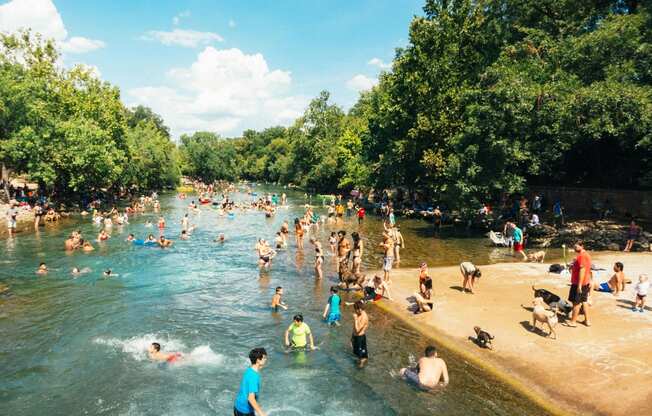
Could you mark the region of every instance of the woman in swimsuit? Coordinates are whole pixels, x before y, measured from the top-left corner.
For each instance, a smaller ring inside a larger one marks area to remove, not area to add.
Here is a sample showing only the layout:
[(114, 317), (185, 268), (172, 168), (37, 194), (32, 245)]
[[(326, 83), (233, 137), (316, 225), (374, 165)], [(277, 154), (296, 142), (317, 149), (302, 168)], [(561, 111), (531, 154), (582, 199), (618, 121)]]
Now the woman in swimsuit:
[(337, 245), (337, 239), (336, 234), (335, 232), (331, 232), (329, 239), (329, 243), (331, 250), (332, 254), (334, 254), (336, 253)]
[(322, 264), (323, 266), (324, 259), (322, 247), (320, 242), (316, 241), (314, 241), (315, 251), (315, 266), (316, 278), (318, 279), (322, 279), (323, 275)]
[(352, 235), (353, 241), (353, 258), (351, 271), (353, 274), (360, 273), (361, 260), (363, 251), (363, 243), (358, 233), (353, 231)]
[(295, 217), (295, 228), (297, 247), (299, 248), (303, 248), (303, 239), (304, 231), (301, 223), (299, 219)]

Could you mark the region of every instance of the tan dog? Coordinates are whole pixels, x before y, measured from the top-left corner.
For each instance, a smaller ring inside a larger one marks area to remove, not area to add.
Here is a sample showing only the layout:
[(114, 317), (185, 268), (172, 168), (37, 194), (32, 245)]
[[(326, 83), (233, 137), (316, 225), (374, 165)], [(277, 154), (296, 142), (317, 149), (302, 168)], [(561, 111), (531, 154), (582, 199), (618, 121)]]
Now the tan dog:
[(543, 263), (546, 253), (546, 252), (542, 250), (540, 251), (536, 251), (538, 252), (528, 254), (527, 257), (529, 262), (536, 262)]
[(542, 297), (535, 297), (532, 303), (534, 307), (532, 315), (532, 326), (535, 330), (537, 327), (537, 323), (540, 322), (547, 324), (549, 331), (549, 336), (554, 336), (551, 338), (556, 339), (556, 333), (553, 328), (558, 324), (557, 314), (553, 311), (549, 311), (545, 309), (545, 304)]

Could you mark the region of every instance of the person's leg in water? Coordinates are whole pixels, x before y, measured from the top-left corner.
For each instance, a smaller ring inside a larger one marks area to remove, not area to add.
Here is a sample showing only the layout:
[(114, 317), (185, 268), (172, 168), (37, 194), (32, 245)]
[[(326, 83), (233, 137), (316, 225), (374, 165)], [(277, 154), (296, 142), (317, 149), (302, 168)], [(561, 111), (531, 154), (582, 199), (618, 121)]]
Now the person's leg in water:
[(316, 278), (320, 280), (323, 278), (323, 269), (322, 271), (323, 258), (324, 257), (320, 256), (316, 259), (315, 266)]

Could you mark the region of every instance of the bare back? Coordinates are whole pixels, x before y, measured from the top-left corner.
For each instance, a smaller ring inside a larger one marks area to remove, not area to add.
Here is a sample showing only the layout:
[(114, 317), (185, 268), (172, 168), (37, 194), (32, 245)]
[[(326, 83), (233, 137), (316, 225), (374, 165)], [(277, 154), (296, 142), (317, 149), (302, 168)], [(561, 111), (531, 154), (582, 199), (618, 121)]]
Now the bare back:
[(446, 385), (448, 382), (448, 376), (447, 367), (444, 361), (440, 358), (435, 357), (431, 358), (423, 357), (418, 361), (419, 369), (419, 381), (423, 386), (433, 388), (441, 381)]

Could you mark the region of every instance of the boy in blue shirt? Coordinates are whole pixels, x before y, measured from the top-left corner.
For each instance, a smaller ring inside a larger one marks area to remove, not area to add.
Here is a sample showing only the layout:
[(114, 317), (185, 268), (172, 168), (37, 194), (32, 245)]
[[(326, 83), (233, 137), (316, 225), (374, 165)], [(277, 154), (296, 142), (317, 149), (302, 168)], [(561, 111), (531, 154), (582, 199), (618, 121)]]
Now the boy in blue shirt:
[(266, 363), (267, 359), (267, 354), (264, 348), (255, 348), (249, 352), (249, 358), (252, 365), (245, 372), (242, 378), (234, 406), (234, 416), (266, 416), (265, 412), (263, 411), (258, 402), (258, 394), (260, 390), (260, 377), (259, 372)]
[(330, 289), (331, 294), (329, 298), (323, 314), (323, 318), (327, 320), (328, 325), (340, 325), (340, 318), (341, 320), (340, 309), (341, 299), (338, 293), (338, 287), (333, 285)]

